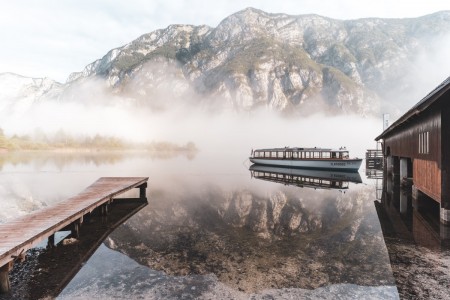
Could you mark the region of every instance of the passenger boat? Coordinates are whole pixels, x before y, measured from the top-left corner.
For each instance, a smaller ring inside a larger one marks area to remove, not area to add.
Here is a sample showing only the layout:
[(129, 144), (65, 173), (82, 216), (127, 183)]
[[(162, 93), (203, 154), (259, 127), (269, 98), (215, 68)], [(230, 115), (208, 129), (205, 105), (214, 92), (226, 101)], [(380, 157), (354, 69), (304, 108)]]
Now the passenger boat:
[(349, 158), (349, 151), (344, 147), (338, 150), (321, 148), (294, 148), (286, 147), (284, 148), (273, 148), (252, 150), (250, 161), (255, 164), (263, 165), (301, 168), (324, 169), (331, 169), (355, 171), (359, 169), (363, 159), (355, 158)]

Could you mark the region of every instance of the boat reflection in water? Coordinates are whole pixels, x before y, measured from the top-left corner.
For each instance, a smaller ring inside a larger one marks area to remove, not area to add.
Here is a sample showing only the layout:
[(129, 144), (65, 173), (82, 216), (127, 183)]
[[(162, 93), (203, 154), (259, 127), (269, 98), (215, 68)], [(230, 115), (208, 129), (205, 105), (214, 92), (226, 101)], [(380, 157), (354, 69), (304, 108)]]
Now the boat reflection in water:
[(348, 189), (349, 185), (349, 182), (358, 183), (362, 182), (360, 175), (357, 171), (347, 172), (342, 171), (322, 169), (306, 169), (269, 166), (254, 164), (249, 168), (252, 177), (263, 180), (275, 182), (287, 185), (292, 185), (300, 187), (305, 187), (319, 189)]

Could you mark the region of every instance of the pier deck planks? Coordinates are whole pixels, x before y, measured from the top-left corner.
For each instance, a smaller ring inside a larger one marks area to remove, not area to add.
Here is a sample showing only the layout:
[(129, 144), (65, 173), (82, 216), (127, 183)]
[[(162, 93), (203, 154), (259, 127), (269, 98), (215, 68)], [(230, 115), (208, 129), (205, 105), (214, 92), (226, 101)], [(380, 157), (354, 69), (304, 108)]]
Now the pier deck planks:
[(78, 220), (99, 206), (108, 202), (119, 195), (131, 189), (139, 187), (145, 188), (149, 177), (102, 177), (77, 195), (68, 199), (62, 201), (53, 206), (45, 208), (30, 214), (0, 225), (0, 268), (10, 262), (16, 257), (36, 245), (56, 232)]

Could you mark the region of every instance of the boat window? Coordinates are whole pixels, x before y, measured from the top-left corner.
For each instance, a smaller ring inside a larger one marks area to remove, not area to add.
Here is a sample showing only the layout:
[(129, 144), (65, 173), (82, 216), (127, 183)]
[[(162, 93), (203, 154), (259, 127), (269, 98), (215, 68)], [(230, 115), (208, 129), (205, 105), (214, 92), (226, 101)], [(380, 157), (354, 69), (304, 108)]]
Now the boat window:
[(328, 152), (323, 152), (322, 154), (322, 158), (330, 158), (330, 153)]
[(332, 152), (331, 154), (333, 155), (330, 157), (335, 158), (336, 158), (336, 152)]

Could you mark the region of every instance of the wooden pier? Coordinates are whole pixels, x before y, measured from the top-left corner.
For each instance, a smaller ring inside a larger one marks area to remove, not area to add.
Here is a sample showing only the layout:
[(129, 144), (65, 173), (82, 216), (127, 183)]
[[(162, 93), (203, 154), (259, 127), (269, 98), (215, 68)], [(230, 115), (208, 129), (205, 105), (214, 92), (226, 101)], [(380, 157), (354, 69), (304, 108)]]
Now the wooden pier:
[(25, 259), (25, 252), (47, 239), (50, 247), (54, 242), (54, 234), (59, 231), (64, 230), (71, 230), (73, 236), (78, 236), (80, 226), (83, 222), (84, 215), (92, 213), (96, 208), (100, 208), (103, 214), (107, 212), (109, 204), (120, 195), (134, 188), (139, 188), (139, 199), (146, 200), (146, 192), (148, 177), (102, 177), (77, 195), (61, 202), (51, 207), (45, 208), (30, 214), (0, 225), (0, 292), (8, 292), (10, 288), (8, 272), (12, 269), (14, 261)]
[(366, 152), (366, 169), (382, 169), (383, 167), (384, 158), (382, 150), (374, 149), (368, 149)]

